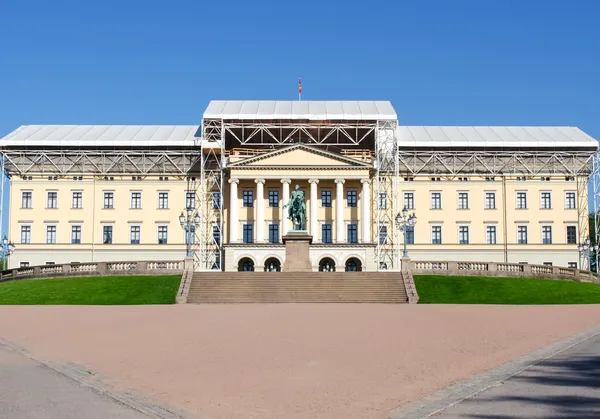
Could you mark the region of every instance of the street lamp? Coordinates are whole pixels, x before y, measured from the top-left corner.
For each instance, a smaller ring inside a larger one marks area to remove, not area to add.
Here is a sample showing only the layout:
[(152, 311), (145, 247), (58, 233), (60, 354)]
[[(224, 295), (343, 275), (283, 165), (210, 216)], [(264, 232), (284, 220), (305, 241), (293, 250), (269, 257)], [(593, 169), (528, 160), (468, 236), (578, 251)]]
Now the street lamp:
[(200, 225), (200, 217), (197, 212), (195, 214), (192, 208), (188, 207), (185, 213), (182, 211), (179, 217), (179, 221), (182, 228), (186, 233), (186, 257), (191, 257), (192, 255), (191, 245), (194, 237), (196, 228)]
[(13, 242), (8, 240), (8, 239), (5, 235), (2, 241), (2, 249), (1, 251), (4, 264), (3, 268), (6, 269), (7, 265), (6, 261), (7, 261), (8, 256), (9, 256), (14, 252), (15, 248), (15, 246)]
[(407, 250), (407, 231), (413, 227), (417, 223), (417, 218), (414, 212), (409, 216), (408, 210), (405, 205), (402, 211), (402, 213), (398, 213), (395, 218), (397, 230), (404, 232), (404, 238), (403, 257), (408, 257)]

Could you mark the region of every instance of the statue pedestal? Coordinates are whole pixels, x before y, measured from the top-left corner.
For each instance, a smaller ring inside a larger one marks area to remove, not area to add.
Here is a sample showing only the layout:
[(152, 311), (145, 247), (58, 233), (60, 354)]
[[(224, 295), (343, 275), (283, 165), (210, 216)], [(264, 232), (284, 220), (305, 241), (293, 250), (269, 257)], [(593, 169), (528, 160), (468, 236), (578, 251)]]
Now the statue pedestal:
[(312, 272), (312, 264), (309, 255), (310, 244), (312, 243), (312, 235), (310, 235), (305, 231), (289, 231), (288, 234), (282, 237), (284, 243), (286, 248), (286, 257), (282, 267), (282, 272)]

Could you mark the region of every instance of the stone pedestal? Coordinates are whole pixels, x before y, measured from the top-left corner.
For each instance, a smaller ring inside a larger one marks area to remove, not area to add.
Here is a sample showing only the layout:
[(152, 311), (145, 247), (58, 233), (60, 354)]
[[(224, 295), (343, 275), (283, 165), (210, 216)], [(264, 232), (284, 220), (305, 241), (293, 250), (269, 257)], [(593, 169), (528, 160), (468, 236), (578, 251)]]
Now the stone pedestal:
[(310, 235), (305, 231), (290, 231), (285, 235), (282, 238), (286, 248), (286, 257), (282, 267), (282, 272), (312, 272), (312, 264), (309, 255), (310, 244), (312, 243), (312, 235)]

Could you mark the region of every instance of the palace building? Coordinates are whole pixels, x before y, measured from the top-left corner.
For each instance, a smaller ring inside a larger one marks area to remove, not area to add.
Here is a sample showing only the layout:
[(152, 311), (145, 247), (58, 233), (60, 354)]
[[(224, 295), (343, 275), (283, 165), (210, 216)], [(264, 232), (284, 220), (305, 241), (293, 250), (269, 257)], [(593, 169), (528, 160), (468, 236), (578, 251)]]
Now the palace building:
[[(541, 264), (584, 268), (577, 246), (588, 237), (588, 181), (599, 142), (576, 127), (529, 127), (401, 126), (391, 102), (357, 101), (212, 101), (205, 110), (201, 126), (105, 126), (23, 125), (0, 140), (3, 174), (10, 177), (8, 237), (16, 246), (8, 267), (99, 261), (183, 260), (188, 236), (196, 270), (279, 270), (286, 259), (283, 238), (292, 228), (284, 208), (294, 187), (299, 186), (306, 196), (307, 231), (311, 235), (310, 258), (314, 270), (398, 270), (405, 242), (412, 260), (477, 261)], [(418, 221), (404, 233), (397, 228), (404, 209)], [(187, 237), (179, 218), (182, 214), (198, 225)]]

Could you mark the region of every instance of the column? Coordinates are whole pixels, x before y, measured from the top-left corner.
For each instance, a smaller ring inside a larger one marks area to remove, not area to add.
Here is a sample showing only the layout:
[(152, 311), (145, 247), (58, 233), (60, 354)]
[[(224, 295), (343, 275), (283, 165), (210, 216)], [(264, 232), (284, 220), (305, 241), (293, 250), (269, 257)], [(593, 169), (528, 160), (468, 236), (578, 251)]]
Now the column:
[(264, 226), (265, 222), (264, 217), (264, 187), (265, 179), (255, 179), (256, 186), (256, 243), (264, 243), (265, 239), (264, 230)]
[[(287, 205), (290, 197), (290, 192), (289, 188), (291, 183), (291, 179), (281, 179), (282, 186), (282, 204), (283, 206)], [(287, 218), (287, 208), (282, 209), (281, 219), (282, 223), (282, 236), (287, 235), (289, 226), (289, 221)]]
[(336, 187), (336, 201), (335, 205), (336, 213), (336, 243), (342, 243), (346, 241), (344, 237), (344, 209), (343, 186), (346, 180), (342, 179), (335, 179)]
[(371, 228), (370, 205), (370, 179), (361, 179), (362, 187), (362, 195), (361, 199), (362, 207), (362, 243), (368, 243), (371, 241), (370, 234)]
[(238, 189), (239, 179), (229, 179), (230, 189), (230, 202), (229, 206), (230, 218), (229, 235), (230, 243), (234, 243), (238, 242), (238, 231), (239, 227), (238, 216)]
[(313, 237), (313, 241), (317, 241), (318, 235), (317, 229), (318, 227), (318, 222), (317, 217), (318, 207), (317, 202), (318, 204), (317, 186), (320, 180), (316, 179), (309, 179), (310, 189), (310, 233)]

